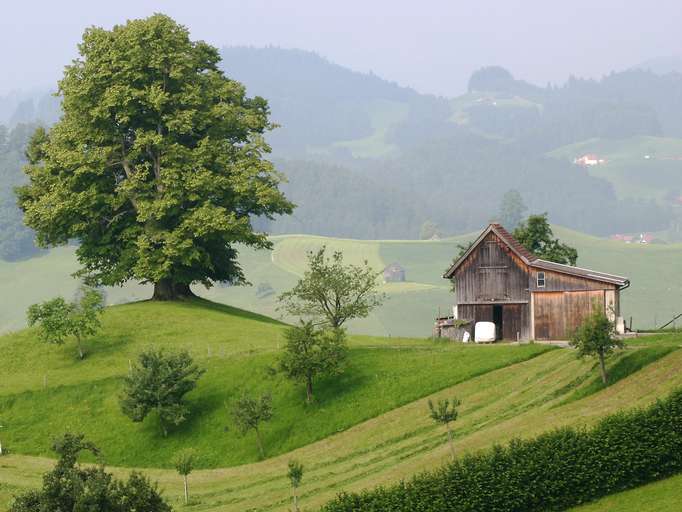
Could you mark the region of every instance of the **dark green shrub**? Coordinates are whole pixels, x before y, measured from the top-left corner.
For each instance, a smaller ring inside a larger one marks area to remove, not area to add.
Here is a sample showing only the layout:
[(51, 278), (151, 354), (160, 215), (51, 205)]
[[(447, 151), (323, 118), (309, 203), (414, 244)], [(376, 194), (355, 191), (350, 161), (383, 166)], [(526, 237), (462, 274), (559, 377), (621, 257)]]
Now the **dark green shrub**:
[(616, 492), (669, 476), (682, 470), (682, 390), (678, 390), (665, 399), (644, 410), (616, 414), (603, 420), (592, 429), (561, 428), (529, 440), (514, 440), (505, 447), (497, 446), (490, 450), (462, 458), (434, 472), (420, 475), (410, 481), (357, 494), (342, 494), (323, 508), (324, 512), (376, 512), (390, 510), (394, 512), (521, 512), (561, 510)]

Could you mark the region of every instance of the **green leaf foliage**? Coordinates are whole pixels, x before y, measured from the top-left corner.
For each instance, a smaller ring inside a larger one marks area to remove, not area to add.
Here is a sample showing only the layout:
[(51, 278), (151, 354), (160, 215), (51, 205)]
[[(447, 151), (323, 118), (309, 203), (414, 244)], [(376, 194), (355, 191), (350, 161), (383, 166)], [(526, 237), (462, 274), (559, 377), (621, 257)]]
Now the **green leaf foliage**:
[(343, 364), (347, 357), (348, 352), (345, 331), (338, 328), (318, 328), (311, 322), (303, 322), (299, 325), (285, 331), (286, 344), (285, 351), (279, 362), (280, 369), (291, 379), (306, 382), (307, 402), (313, 402), (313, 382), (318, 376), (340, 374), (343, 370)]
[(75, 300), (68, 302), (62, 297), (58, 297), (39, 304), (35, 304), (29, 307), (27, 313), (28, 325), (39, 325), (38, 334), (41, 340), (48, 343), (63, 344), (68, 336), (73, 336), (77, 342), (79, 355), (82, 360), (84, 356), (82, 341), (87, 337), (95, 335), (101, 327), (100, 316), (104, 308), (104, 296), (99, 290), (86, 286), (81, 286)]
[(303, 474), (304, 469), (301, 463), (296, 460), (290, 460), (288, 463), (288, 471), (287, 475), (293, 488), (298, 488), (302, 482)]
[(165, 437), (170, 425), (178, 425), (185, 421), (190, 411), (184, 400), (184, 396), (196, 387), (197, 381), (205, 371), (196, 366), (189, 354), (185, 351), (174, 353), (166, 353), (161, 350), (151, 349), (140, 354), (138, 364), (134, 365), (131, 372), (124, 378), (124, 388), (120, 398), (121, 411), (135, 422), (142, 422), (150, 412), (156, 411)]
[(107, 473), (103, 465), (82, 468), (77, 463), (78, 454), (85, 449), (99, 456), (97, 448), (91, 443), (85, 440), (83, 436), (68, 433), (56, 441), (53, 447), (59, 458), (54, 468), (43, 475), (42, 489), (33, 490), (16, 497), (10, 508), (10, 512), (86, 511), (109, 512), (171, 512), (171, 507), (164, 501), (158, 488), (140, 473), (132, 472), (127, 481), (120, 481), (113, 478), (111, 474)]
[(255, 431), (257, 438), (258, 446), (261, 458), (266, 457), (260, 430), (261, 424), (270, 421), (273, 416), (272, 398), (270, 394), (264, 394), (258, 398), (254, 398), (244, 393), (237, 401), (233, 410), (233, 418), (236, 425), (239, 430), (243, 435), (251, 430)]
[(575, 266), (578, 258), (577, 250), (567, 245), (562, 243), (557, 239), (553, 239), (553, 233), (545, 213), (541, 215), (531, 215), (513, 231), (513, 237), (532, 253), (540, 258), (557, 263), (571, 265)]
[(344, 264), (343, 255), (339, 250), (330, 257), (326, 257), (326, 245), (315, 252), (310, 252), (308, 256), (309, 268), (293, 289), (280, 295), (279, 299), (281, 308), (291, 315), (309, 318), (326, 323), (334, 328), (340, 327), (350, 319), (367, 317), (371, 311), (383, 303), (385, 296), (377, 292), (379, 272), (372, 269), (366, 262), (361, 266)]
[(79, 57), (67, 66), (59, 86), (63, 116), (47, 133), (38, 129), (28, 147), (29, 165), (24, 169), (31, 182), (18, 190), (19, 203), (25, 214), (25, 222), (36, 231), (39, 244), (45, 247), (59, 245), (75, 239), (80, 243), (77, 253), (83, 273), (99, 284), (116, 285), (132, 279), (162, 284), (158, 298), (175, 298), (180, 292), (187, 293), (191, 283), (245, 282), (237, 257), (236, 242), (258, 248), (271, 246), (264, 233), (254, 232), (250, 218), (291, 213), (293, 206), (277, 188), (284, 179), (264, 157), (270, 150), (262, 135), (272, 128), (267, 102), (260, 97), (247, 98), (243, 85), (226, 77), (218, 67), (219, 55), (216, 49), (203, 42), (190, 41), (188, 30), (165, 15), (157, 14), (146, 19), (133, 20), (109, 30), (88, 27), (79, 46)]
[(456, 420), (458, 416), (458, 412), (457, 407), (461, 406), (461, 401), (455, 398), (451, 400), (447, 399), (439, 400), (436, 405), (429, 399), (428, 404), (431, 418), (435, 421), (443, 424), (447, 424)]
[(605, 363), (605, 358), (616, 348), (623, 348), (624, 345), (622, 341), (612, 336), (614, 330), (614, 326), (598, 303), (595, 303), (592, 313), (586, 317), (571, 336), (570, 345), (576, 349), (579, 357), (592, 356), (598, 356), (603, 383), (606, 384), (608, 379)]
[(527, 440), (514, 440), (506, 446), (497, 446), (487, 451), (463, 457), (436, 471), (422, 474), (409, 481), (356, 494), (342, 494), (321, 509), (325, 512), (376, 512), (390, 510), (394, 512), (467, 512), (480, 511), (511, 512), (534, 512), (563, 510), (597, 498), (669, 476), (682, 471), (682, 389), (646, 409), (616, 414), (606, 418), (591, 429), (564, 428)]
[(196, 462), (196, 451), (190, 448), (182, 450), (175, 455), (173, 459), (173, 465), (178, 473), (179, 475), (186, 476), (190, 474), (193, 470), (195, 466)]

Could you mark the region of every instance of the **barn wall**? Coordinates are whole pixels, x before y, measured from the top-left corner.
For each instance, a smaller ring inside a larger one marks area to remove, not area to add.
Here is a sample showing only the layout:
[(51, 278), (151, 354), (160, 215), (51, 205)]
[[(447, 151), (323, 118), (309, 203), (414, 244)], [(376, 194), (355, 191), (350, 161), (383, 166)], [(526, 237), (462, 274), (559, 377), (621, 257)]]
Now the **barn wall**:
[(486, 301), (529, 301), (528, 280), (528, 271), (523, 261), (514, 254), (504, 242), (491, 232), (484, 239), (472, 252), (456, 271), (453, 277), (458, 304)]
[(575, 330), (592, 311), (594, 307), (604, 308), (605, 290), (584, 290), (580, 291), (567, 291), (533, 292), (534, 338), (540, 340), (567, 340)]
[[(552, 271), (530, 268), (530, 291), (542, 291), (546, 292), (555, 291), (599, 290), (603, 290), (607, 289), (614, 290), (617, 288), (614, 284), (602, 282)], [(545, 288), (537, 288), (537, 272), (545, 272)]]

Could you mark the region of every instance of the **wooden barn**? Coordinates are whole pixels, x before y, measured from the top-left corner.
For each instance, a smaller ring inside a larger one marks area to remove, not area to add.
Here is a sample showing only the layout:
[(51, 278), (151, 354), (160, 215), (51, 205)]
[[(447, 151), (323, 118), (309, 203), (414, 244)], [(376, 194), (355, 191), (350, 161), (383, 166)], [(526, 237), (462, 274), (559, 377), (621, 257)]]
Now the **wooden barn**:
[(496, 324), (497, 338), (508, 340), (567, 340), (572, 332), (591, 311), (594, 306), (603, 307), (607, 315), (614, 321), (620, 316), (620, 291), (629, 286), (629, 280), (624, 277), (551, 262), (538, 258), (527, 250), (499, 224), (490, 224), (472, 245), (447, 271), (443, 277), (452, 281), (457, 303), (453, 309), (455, 320), (470, 320), (471, 326), (480, 321), (490, 321)]

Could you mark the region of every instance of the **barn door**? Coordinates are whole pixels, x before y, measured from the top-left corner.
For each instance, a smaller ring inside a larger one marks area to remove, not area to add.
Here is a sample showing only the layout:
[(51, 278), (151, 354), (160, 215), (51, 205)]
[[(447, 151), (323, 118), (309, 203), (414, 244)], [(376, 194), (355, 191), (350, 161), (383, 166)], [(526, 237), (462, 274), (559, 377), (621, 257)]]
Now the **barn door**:
[(542, 340), (563, 340), (566, 338), (564, 314), (564, 292), (534, 292), (534, 311), (535, 339)]

